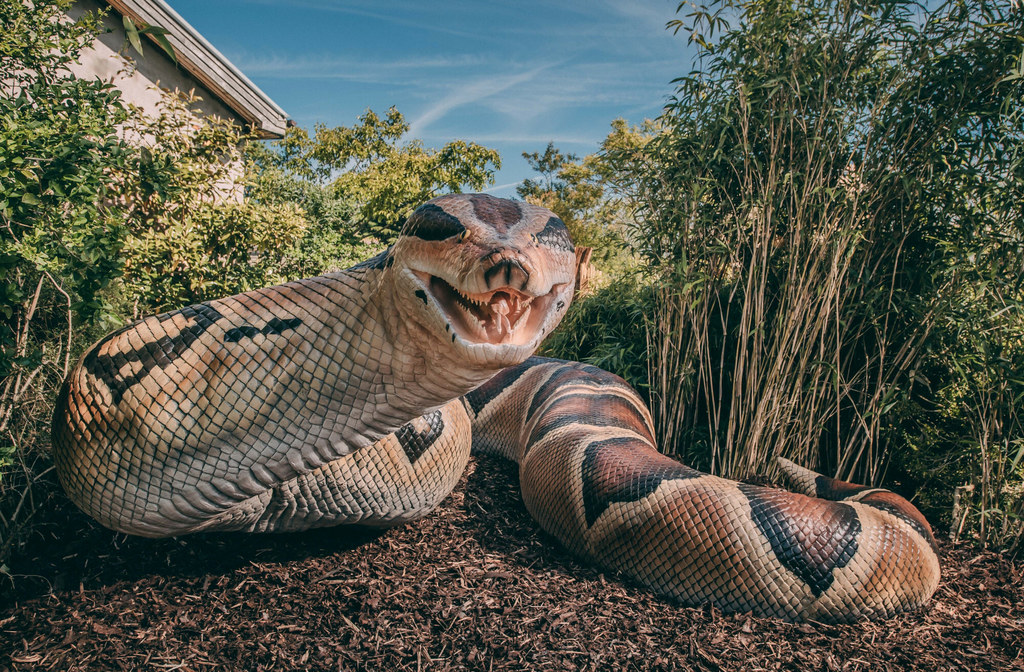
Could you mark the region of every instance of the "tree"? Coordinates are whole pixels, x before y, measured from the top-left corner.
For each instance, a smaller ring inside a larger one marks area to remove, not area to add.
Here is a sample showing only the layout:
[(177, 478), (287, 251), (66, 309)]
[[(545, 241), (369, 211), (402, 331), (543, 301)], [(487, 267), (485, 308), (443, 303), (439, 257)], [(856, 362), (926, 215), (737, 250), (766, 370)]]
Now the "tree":
[(383, 118), (371, 110), (360, 116), (356, 125), (330, 128), (318, 123), (312, 137), (303, 128), (290, 128), (285, 138), (257, 159), (260, 171), (275, 170), (292, 177), (328, 187), (336, 197), (347, 199), (358, 204), (359, 213), (369, 226), (363, 235), (371, 234), (382, 240), (391, 240), (396, 236), (404, 220), (420, 203), (444, 192), (459, 192), (465, 189), (480, 190), (493, 183), (494, 171), (501, 166), (498, 152), (474, 143), (457, 140), (446, 144), (438, 150), (424, 148), (420, 141), (401, 142), (409, 127), (401, 113), (392, 107)]
[(552, 209), (566, 225), (576, 246), (593, 248), (595, 258), (606, 271), (616, 268), (624, 263), (625, 243), (623, 237), (628, 214), (624, 207), (625, 203), (611, 188), (607, 178), (610, 169), (600, 155), (590, 155), (581, 160), (576, 154), (560, 152), (551, 141), (543, 152), (522, 153), (532, 169), (540, 175), (539, 179), (526, 179), (516, 189), (518, 195), (528, 202)]

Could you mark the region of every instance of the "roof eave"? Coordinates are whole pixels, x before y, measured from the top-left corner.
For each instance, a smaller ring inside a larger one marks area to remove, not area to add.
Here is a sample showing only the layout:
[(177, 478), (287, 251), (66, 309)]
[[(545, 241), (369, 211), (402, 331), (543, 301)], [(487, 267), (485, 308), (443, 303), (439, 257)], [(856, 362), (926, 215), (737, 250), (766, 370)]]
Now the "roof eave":
[(120, 13), (143, 25), (155, 25), (167, 30), (166, 38), (173, 48), (179, 64), (234, 112), (252, 126), (259, 138), (282, 138), (291, 122), (288, 115), (272, 100), (163, 0), (105, 0), (108, 4)]

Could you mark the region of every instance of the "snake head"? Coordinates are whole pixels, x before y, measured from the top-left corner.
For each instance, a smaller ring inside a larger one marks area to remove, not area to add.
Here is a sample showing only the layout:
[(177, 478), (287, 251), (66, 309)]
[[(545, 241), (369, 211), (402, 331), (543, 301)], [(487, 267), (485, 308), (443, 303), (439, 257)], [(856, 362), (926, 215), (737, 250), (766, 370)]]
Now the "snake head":
[(488, 368), (502, 368), (527, 359), (564, 316), (574, 289), (575, 251), (564, 223), (550, 210), (523, 202), (501, 199), (484, 194), (453, 194), (436, 198), (419, 207), (410, 217), (393, 251), (398, 278), (396, 304), (409, 307), (406, 317), (415, 319), (464, 361)]

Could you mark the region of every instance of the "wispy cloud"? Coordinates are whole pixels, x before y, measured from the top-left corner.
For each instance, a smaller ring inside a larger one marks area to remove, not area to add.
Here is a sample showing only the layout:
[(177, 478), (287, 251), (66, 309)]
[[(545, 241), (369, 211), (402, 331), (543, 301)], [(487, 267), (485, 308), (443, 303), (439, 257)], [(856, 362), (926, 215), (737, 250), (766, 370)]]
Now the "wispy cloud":
[(600, 107), (627, 108), (656, 105), (663, 100), (668, 91), (669, 83), (645, 80), (636, 70), (635, 64), (624, 65), (613, 62), (580, 62), (544, 72), (527, 86), (519, 87), (515, 96), (493, 97), (485, 102), (494, 114), (521, 121), (550, 117), (558, 111)]
[(483, 190), (485, 194), (486, 193), (502, 192), (509, 191), (518, 186), (522, 182), (509, 182), (507, 183), (492, 186)]
[(483, 62), (479, 55), (467, 54), (418, 58), (402, 58), (393, 60), (373, 59), (360, 59), (329, 54), (284, 54), (256, 55), (243, 53), (232, 55), (232, 61), (244, 72), (252, 76), (269, 78), (280, 77), (307, 79), (337, 79), (366, 82), (403, 82), (422, 81), (424, 71), (434, 70), (441, 71), (479, 66)]
[[(482, 36), (477, 32), (456, 29), (444, 23), (418, 20), (412, 17), (417, 9), (423, 11), (424, 5), (412, 5), (403, 8), (400, 4), (392, 2), (387, 6), (391, 13), (383, 13), (366, 8), (368, 3), (354, 2), (341, 2), (334, 0), (246, 0), (250, 3), (277, 6), (284, 4), (294, 7), (326, 12), (346, 14), (374, 19), (391, 24), (405, 26), (465, 38), (478, 39)], [(432, 13), (434, 9), (432, 5), (425, 5)], [(373, 3), (368, 6), (380, 7), (380, 3)]]
[[(568, 134), (553, 130), (548, 132), (490, 132), (465, 134), (467, 140), (479, 143), (520, 145), (526, 147), (544, 146), (549, 142), (553, 142), (560, 147), (564, 145), (572, 146), (576, 145), (583, 146), (593, 145), (600, 137), (575, 134)], [(451, 139), (450, 134), (424, 134), (416, 137), (426, 142), (446, 142)]]
[(305, 126), (351, 124), (367, 107), (381, 111), (395, 104), (412, 125), (409, 135), (436, 147), (457, 137), (497, 148), (506, 160), (493, 192), (511, 191), (530, 170), (520, 152), (542, 150), (548, 141), (582, 156), (595, 150), (616, 116), (635, 122), (656, 115), (672, 90), (671, 79), (689, 70), (689, 51), (684, 36), (673, 37), (664, 27), (680, 0), (523, 0), (502, 3), (456, 0), (434, 3), (409, 0), (222, 0), (172, 0), (186, 16), (217, 17), (199, 26), (245, 72)]
[(546, 70), (559, 65), (555, 63), (548, 63), (517, 74), (480, 78), (472, 81), (455, 83), (442, 97), (413, 120), (410, 125), (410, 134), (417, 137), (432, 123), (442, 118), (453, 110), (474, 103), (496, 96), (512, 88), (530, 81)]
[[(598, 12), (611, 14), (628, 20), (634, 25), (647, 33), (664, 29), (667, 22), (675, 17), (675, 10), (679, 4), (678, 0), (661, 0), (657, 2), (630, 0), (604, 0), (591, 5)], [(689, 10), (684, 9), (684, 13)]]

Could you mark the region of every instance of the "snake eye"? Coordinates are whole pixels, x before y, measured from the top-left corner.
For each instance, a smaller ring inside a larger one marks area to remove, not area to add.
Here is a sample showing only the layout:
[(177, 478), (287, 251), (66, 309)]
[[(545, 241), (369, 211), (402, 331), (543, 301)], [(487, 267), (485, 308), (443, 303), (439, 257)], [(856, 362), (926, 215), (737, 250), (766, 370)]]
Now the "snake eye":
[(455, 217), (434, 204), (426, 204), (417, 209), (410, 217), (406, 224), (405, 233), (427, 241), (441, 241), (459, 235), (459, 243), (466, 238), (467, 231), (464, 225)]

